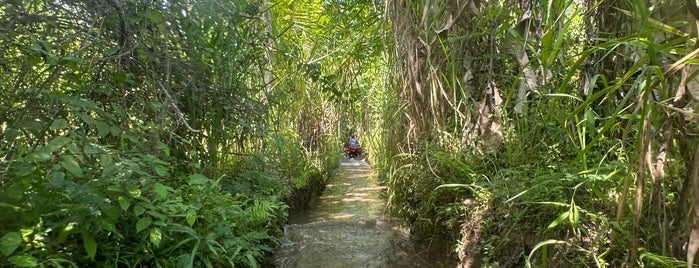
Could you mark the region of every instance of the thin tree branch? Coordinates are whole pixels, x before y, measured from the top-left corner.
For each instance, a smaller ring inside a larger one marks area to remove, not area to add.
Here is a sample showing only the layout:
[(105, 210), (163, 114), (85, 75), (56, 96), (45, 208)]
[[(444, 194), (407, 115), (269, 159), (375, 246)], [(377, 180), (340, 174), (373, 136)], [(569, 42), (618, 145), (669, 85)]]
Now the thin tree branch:
[(201, 130), (193, 129), (189, 124), (185, 117), (178, 107), (166, 88), (160, 81), (157, 81), (157, 82), (161, 88), (162, 91), (166, 96), (169, 102), (172, 106), (173, 107), (178, 118), (185, 126), (190, 132), (197, 133), (201, 132)]

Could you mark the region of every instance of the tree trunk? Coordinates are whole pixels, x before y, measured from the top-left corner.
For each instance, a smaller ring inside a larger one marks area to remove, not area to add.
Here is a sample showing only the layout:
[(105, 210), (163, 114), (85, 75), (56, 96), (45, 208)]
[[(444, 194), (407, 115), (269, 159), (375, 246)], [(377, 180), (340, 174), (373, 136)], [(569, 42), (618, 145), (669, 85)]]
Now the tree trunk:
[(525, 45), (512, 38), (510, 42), (510, 47), (514, 56), (516, 59), (521, 69), (521, 73), (518, 82), (518, 86), (517, 97), (515, 101), (515, 112), (520, 115), (526, 114), (527, 110), (527, 94), (531, 91), (535, 91), (535, 87), (537, 84), (537, 77), (535, 71), (529, 63), (529, 58), (526, 52)]
[(693, 166), (691, 175), (692, 185), (692, 192), (690, 210), (691, 217), (690, 222), (690, 235), (688, 240), (687, 255), (687, 267), (692, 267), (696, 257), (696, 255), (699, 250), (699, 142), (695, 146), (695, 150), (693, 158)]
[[(641, 135), (639, 145), (641, 149), (640, 150), (638, 162), (638, 168), (636, 182), (636, 190), (634, 206), (634, 212), (632, 224), (632, 233), (631, 233), (628, 263), (628, 267), (632, 268), (636, 267), (637, 261), (639, 256), (638, 253), (640, 229), (640, 218), (643, 212), (644, 194), (645, 182), (647, 174), (648, 162), (650, 161), (651, 123), (651, 108), (646, 106), (644, 114), (644, 119), (641, 131)], [(646, 92), (646, 97), (651, 92)]]

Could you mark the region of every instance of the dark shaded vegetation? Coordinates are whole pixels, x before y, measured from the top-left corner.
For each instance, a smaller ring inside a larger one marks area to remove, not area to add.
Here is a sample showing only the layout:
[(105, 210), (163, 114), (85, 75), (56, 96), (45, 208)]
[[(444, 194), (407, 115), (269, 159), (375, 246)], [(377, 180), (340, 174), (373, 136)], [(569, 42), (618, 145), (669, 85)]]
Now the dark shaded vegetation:
[[(317, 88), (308, 72), (296, 74), (293, 83), (279, 72), (300, 62), (298, 51), (273, 51), (267, 46), (277, 25), (270, 25), (268, 3), (246, 1), (0, 1), (0, 159), (0, 266), (41, 267), (253, 267), (269, 264), (266, 257), (273, 252), (289, 212), (287, 202), (296, 208), (307, 191), (316, 191), (336, 164), (340, 149), (334, 134), (342, 109), (325, 104), (325, 113), (303, 113), (310, 103), (328, 103), (325, 97), (296, 94), (299, 87)], [(308, 132), (315, 134), (312, 143), (304, 142)]]
[(0, 266), (50, 267), (122, 266), (127, 267), (214, 267), (271, 265), (266, 257), (273, 252), (288, 214), (304, 208), (310, 196), (320, 190), (329, 171), (336, 166), (346, 135), (356, 132), (389, 189), (390, 204), (408, 223), (421, 248), (450, 256), (452, 264), (464, 267), (637, 267), (674, 267), (691, 265), (699, 247), (699, 154), (696, 106), (699, 100), (696, 60), (696, 5), (690, 1), (559, 1), (271, 1), (172, 1), (0, 1), (0, 255)]

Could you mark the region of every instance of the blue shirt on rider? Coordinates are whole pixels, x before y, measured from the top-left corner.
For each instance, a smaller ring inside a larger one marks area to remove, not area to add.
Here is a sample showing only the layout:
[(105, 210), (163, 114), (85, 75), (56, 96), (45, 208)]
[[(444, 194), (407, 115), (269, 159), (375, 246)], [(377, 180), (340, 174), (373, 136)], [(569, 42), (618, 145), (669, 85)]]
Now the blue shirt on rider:
[(359, 144), (356, 138), (354, 137), (350, 137), (349, 141), (348, 143), (350, 147), (359, 147)]

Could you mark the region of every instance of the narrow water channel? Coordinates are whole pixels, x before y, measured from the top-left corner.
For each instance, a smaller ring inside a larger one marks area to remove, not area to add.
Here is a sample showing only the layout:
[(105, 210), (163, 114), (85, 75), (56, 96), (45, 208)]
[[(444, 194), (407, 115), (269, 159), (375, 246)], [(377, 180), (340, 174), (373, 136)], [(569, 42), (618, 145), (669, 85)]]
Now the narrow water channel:
[(310, 210), (303, 214), (294, 216), (285, 228), (284, 239), (275, 257), (275, 265), (280, 268), (302, 268), (325, 267), (329, 268), (360, 267), (387, 267), (391, 268), (432, 267), (429, 263), (418, 256), (414, 251), (406, 229), (398, 221), (386, 215), (386, 199), (382, 197), (385, 187), (379, 185), (372, 168), (361, 160), (345, 159), (334, 173), (321, 196), (313, 202)]

